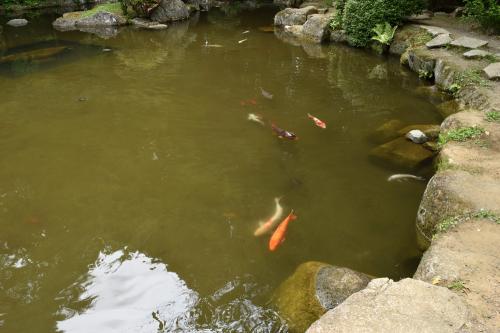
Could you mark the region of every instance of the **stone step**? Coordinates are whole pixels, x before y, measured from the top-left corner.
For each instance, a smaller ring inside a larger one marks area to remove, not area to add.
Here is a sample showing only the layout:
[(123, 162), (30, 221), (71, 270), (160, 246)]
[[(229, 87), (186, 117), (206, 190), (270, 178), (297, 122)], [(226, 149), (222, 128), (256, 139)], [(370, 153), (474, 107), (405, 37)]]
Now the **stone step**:
[(463, 55), (464, 57), (470, 59), (477, 58), (481, 58), (486, 56), (491, 55), (491, 53), (483, 50), (474, 49), (463, 53)]
[(500, 79), (500, 62), (495, 62), (497, 63), (493, 63), (484, 68), (483, 70), (487, 76), (490, 80), (496, 79)]
[(426, 43), (427, 48), (435, 48), (444, 47), (451, 43), (453, 41), (452, 40), (449, 35), (450, 34), (440, 34), (438, 35), (430, 41)]
[(488, 44), (488, 41), (478, 39), (464, 36), (458, 38), (451, 42), (451, 45), (460, 47), (464, 47), (466, 48), (475, 49), (484, 46)]

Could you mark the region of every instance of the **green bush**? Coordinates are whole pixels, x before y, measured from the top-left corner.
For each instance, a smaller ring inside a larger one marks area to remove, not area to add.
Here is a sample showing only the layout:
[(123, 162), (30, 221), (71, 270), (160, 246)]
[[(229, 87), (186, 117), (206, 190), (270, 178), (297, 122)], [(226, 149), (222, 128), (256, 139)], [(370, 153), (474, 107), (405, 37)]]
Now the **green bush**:
[(137, 16), (142, 17), (149, 17), (151, 11), (159, 5), (160, 0), (119, 0), (124, 15), (128, 14), (129, 10), (133, 10)]
[(341, 28), (347, 32), (349, 43), (354, 46), (363, 47), (367, 45), (373, 35), (372, 30), (378, 24), (386, 22), (392, 25), (399, 25), (404, 17), (420, 12), (424, 7), (424, 0), (347, 0), (342, 11)]
[(465, 0), (465, 17), (472, 19), (478, 22), (486, 29), (491, 29), (495, 32), (500, 32), (500, 4), (495, 0)]

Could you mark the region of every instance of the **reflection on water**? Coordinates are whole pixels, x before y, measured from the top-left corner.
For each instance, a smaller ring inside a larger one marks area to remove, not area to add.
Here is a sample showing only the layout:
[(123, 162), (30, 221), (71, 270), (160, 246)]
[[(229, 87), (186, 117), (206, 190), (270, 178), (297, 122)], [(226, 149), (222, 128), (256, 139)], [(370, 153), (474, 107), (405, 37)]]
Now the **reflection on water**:
[[(132, 332), (287, 332), (286, 326), (268, 302), (274, 289), (301, 263), (312, 259), (348, 267), (377, 276), (404, 277), (412, 275), (419, 252), (415, 243), (414, 218), (425, 183), (387, 183), (386, 178), (393, 173), (424, 172), (373, 164), (367, 155), (376, 145), (368, 139), (374, 129), (394, 118), (405, 124), (435, 123), (439, 120), (432, 104), (414, 91), (421, 83), (395, 61), (340, 46), (296, 45), (283, 42), (274, 35), (258, 29), (271, 24), (275, 8), (255, 11), (226, 8), (226, 13), (214, 10), (162, 31), (147, 31), (124, 27), (116, 37), (104, 40), (92, 34), (53, 31), (50, 18), (43, 17), (18, 30), (5, 28), (1, 38), (9, 56), (21, 50), (43, 50), (41, 58), (52, 59), (49, 65), (26, 65), (25, 75), (0, 75), (0, 329), (6, 332)], [(282, 203), (286, 212), (293, 208), (300, 218), (289, 226), (286, 242), (273, 254), (267, 250), (268, 237), (253, 237), (258, 221), (272, 215), (275, 196), (283, 196)], [(300, 141), (288, 142), (274, 137), (267, 121), (298, 134)], [(326, 130), (319, 129), (307, 117), (308, 112), (329, 124)], [(260, 114), (266, 121), (266, 127), (248, 120), (248, 113)], [(262, 96), (261, 88), (273, 95), (273, 100)], [(205, 42), (223, 47), (206, 48)]]

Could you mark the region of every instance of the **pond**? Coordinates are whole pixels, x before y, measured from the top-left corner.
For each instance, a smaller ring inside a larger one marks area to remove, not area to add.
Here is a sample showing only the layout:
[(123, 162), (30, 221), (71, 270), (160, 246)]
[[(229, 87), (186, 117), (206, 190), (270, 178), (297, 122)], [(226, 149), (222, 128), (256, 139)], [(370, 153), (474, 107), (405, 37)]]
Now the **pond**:
[[(268, 301), (275, 289), (302, 262), (314, 260), (355, 269), (376, 276), (389, 276), (396, 279), (412, 275), (420, 256), (415, 239), (414, 222), (419, 201), (425, 188), (425, 182), (387, 182), (391, 173), (424, 172), (377, 163), (368, 154), (377, 144), (369, 139), (375, 128), (395, 118), (406, 124), (436, 123), (440, 120), (433, 104), (415, 91), (423, 83), (395, 60), (338, 45), (301, 47), (285, 42), (260, 27), (271, 25), (275, 7), (235, 13), (214, 10), (159, 32), (125, 28), (115, 37), (106, 39), (80, 32), (57, 32), (51, 28), (52, 15), (36, 17), (24, 28), (3, 27), (2, 43), (9, 49), (4, 56), (41, 48), (52, 48), (53, 53), (38, 61), (26, 56), (17, 62), (5, 61), (0, 64), (0, 325), (4, 332), (287, 332), (286, 324)], [(285, 215), (293, 208), (298, 218), (289, 225), (286, 241), (274, 252), (268, 251), (269, 236), (254, 237), (258, 222), (274, 214), (274, 198), (280, 196)], [(296, 133), (299, 139), (291, 142), (273, 135), (269, 122)], [(313, 125), (308, 113), (326, 122), (326, 130)], [(264, 125), (248, 120), (248, 113), (261, 115)]]

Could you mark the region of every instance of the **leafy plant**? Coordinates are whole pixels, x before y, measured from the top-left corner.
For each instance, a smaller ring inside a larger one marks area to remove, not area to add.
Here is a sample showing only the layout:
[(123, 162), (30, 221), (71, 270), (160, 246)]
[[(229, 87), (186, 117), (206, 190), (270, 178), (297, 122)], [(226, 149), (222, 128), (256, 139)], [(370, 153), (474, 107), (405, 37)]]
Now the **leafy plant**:
[(418, 72), (418, 74), (419, 78), (424, 79), (431, 79), (433, 76), (433, 72), (428, 71), (426, 70), (420, 69)]
[(469, 288), (466, 287), (464, 282), (460, 280), (455, 280), (448, 285), (448, 289), (459, 292), (463, 292), (465, 293), (469, 291), (470, 291)]
[(375, 40), (384, 45), (390, 45), (394, 37), (395, 32), (398, 27), (397, 25), (393, 27), (387, 22), (383, 23), (379, 23), (371, 30), (377, 34), (370, 39)]
[(372, 28), (381, 22), (387, 22), (391, 25), (399, 25), (404, 17), (420, 12), (424, 7), (424, 0), (346, 0), (343, 8), (339, 9), (342, 13), (341, 28), (345, 30), (348, 36), (348, 40), (351, 45), (362, 47), (366, 46), (370, 40), (373, 34)]
[(139, 17), (149, 17), (150, 13), (160, 4), (160, 0), (119, 0), (123, 14), (126, 15), (128, 14), (129, 10), (133, 10)]
[(457, 96), (460, 91), (462, 88), (462, 86), (461, 85), (457, 83), (452, 83), (448, 89), (448, 92), (452, 94), (453, 96)]
[(500, 122), (500, 112), (498, 111), (488, 111), (490, 112), (486, 112), (486, 120), (489, 122)]
[(450, 141), (464, 142), (465, 141), (478, 138), (484, 133), (484, 129), (477, 126), (471, 127), (463, 127), (451, 130), (446, 133), (440, 133), (438, 141), (440, 145), (443, 145)]
[(500, 32), (500, 3), (496, 0), (465, 0), (465, 18), (467, 18), (478, 22), (484, 28), (493, 30), (493, 32)]

